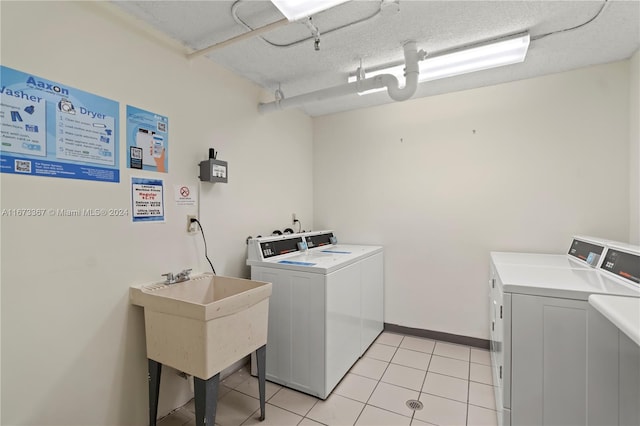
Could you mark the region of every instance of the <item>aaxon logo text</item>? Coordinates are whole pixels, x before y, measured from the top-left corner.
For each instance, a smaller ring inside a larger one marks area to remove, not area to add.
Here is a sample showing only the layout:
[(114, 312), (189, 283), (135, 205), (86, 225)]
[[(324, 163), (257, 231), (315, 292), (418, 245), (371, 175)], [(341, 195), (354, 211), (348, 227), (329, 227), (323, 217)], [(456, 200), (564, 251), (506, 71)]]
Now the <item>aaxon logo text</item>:
[(31, 75), (27, 80), (26, 84), (35, 87), (48, 91), (65, 95), (69, 95), (68, 89), (49, 83), (41, 81), (35, 79)]

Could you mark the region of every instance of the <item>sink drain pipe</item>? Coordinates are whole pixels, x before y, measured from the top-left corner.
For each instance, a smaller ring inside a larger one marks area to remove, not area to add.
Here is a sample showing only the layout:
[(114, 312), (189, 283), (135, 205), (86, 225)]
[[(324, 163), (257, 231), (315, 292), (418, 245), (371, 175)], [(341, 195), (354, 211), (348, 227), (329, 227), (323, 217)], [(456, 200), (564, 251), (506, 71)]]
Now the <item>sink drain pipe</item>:
[(269, 103), (259, 103), (258, 108), (259, 112), (264, 113), (300, 106), (305, 104), (362, 92), (373, 89), (386, 88), (389, 95), (394, 101), (403, 101), (412, 97), (415, 93), (417, 89), (419, 70), (419, 61), (425, 59), (427, 53), (422, 50), (417, 51), (416, 42), (411, 41), (404, 44), (405, 70), (406, 83), (404, 87), (400, 88), (398, 79), (393, 74), (383, 74), (349, 83), (287, 98), (281, 98)]

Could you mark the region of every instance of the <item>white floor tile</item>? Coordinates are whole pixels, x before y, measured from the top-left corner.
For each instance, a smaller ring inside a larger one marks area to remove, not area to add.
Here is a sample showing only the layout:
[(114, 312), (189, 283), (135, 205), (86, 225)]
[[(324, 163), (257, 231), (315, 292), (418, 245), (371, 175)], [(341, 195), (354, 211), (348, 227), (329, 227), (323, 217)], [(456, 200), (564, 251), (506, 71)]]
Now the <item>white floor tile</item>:
[(466, 380), (430, 372), (428, 372), (422, 390), (422, 392), (455, 400), (466, 403), (468, 399), (468, 390), (469, 382)]
[(435, 345), (435, 342), (432, 340), (422, 338), (412, 337), (406, 336), (400, 345), (401, 348), (423, 352), (428, 353), (432, 353)]
[(469, 404), (475, 405), (493, 410), (495, 410), (495, 396), (493, 386), (483, 384), (474, 382), (470, 382), (469, 387)]
[(269, 403), (300, 415), (305, 416), (319, 399), (309, 395), (287, 388), (281, 388), (269, 401)]
[[(235, 390), (255, 398), (259, 398), (259, 382), (257, 377), (252, 377), (252, 376), (237, 386)], [(265, 397), (267, 401), (277, 392), (282, 388), (282, 386), (266, 381), (265, 392)]]
[(303, 417), (277, 407), (270, 404), (266, 404), (265, 409), (265, 421), (260, 421), (260, 412), (259, 408), (242, 426), (255, 426), (259, 425), (268, 426), (297, 426)]
[(496, 411), (490, 410), (485, 408), (479, 407), (472, 405), (468, 405), (468, 424), (474, 426), (498, 426), (497, 415)]
[(367, 405), (364, 409), (357, 421), (355, 425), (370, 426), (409, 426), (411, 419), (407, 417), (369, 405)]
[(458, 345), (449, 343), (441, 342), (437, 342), (434, 349), (433, 354), (436, 355), (463, 360), (464, 361), (469, 361), (470, 357), (470, 348), (467, 346)]
[(252, 377), (249, 370), (249, 366), (244, 366), (220, 382), (220, 385), (223, 385), (231, 389), (233, 389), (245, 381), (250, 377)]
[(415, 412), (414, 418), (430, 423), (443, 426), (466, 426), (467, 404), (460, 402), (424, 393), (420, 395), (420, 400), (424, 405), (423, 409)]
[(470, 349), (471, 355), (471, 362), (486, 365), (491, 365), (491, 360), (490, 353), (488, 350), (473, 348)]
[(323, 426), (323, 424), (310, 419), (305, 417), (298, 425), (299, 426)]
[(431, 357), (431, 355), (427, 353), (421, 352), (400, 348), (399, 347), (391, 361), (391, 363), (402, 365), (423, 370), (427, 370)]
[[(229, 393), (232, 389), (228, 387), (223, 385), (224, 384), (219, 384), (218, 391), (218, 400), (219, 400)], [(194, 413), (195, 411), (195, 398), (194, 401)]]
[(221, 426), (239, 426), (251, 416), (259, 407), (259, 401), (256, 399), (241, 393), (234, 390), (230, 392), (218, 401), (215, 423)]
[(492, 373), (493, 371), (491, 367), (486, 365), (471, 363), (470, 366), (470, 380), (472, 381), (490, 385), (494, 384), (493, 383)]
[[(195, 399), (191, 399), (188, 403), (182, 407), (192, 413), (195, 413)], [(219, 388), (219, 392), (220, 394), (220, 388), (222, 388), (222, 385), (220, 385)], [(219, 394), (218, 398), (218, 400), (221, 396)]]
[[(226, 387), (227, 386), (219, 385), (218, 394), (218, 401), (231, 391), (231, 389)], [(191, 413), (195, 415), (195, 399), (191, 399), (188, 403), (183, 406), (182, 408), (187, 410)]]
[(409, 417), (412, 416), (413, 410), (406, 406), (406, 402), (411, 399), (417, 399), (419, 395), (419, 392), (385, 383), (380, 382), (368, 402), (368, 404)]
[(378, 380), (381, 378), (384, 372), (389, 364), (386, 362), (378, 360), (372, 358), (362, 357), (352, 368), (350, 371), (351, 373)]
[(429, 367), (428, 371), (451, 376), (467, 380), (469, 375), (469, 362), (467, 362), (460, 360), (433, 355)]
[(384, 332), (376, 339), (376, 343), (392, 346), (398, 347), (403, 339), (403, 335), (388, 332)]
[(182, 426), (192, 420), (195, 421), (195, 415), (183, 407), (175, 411), (169, 415), (163, 418), (159, 421), (157, 423), (158, 426)]
[[(383, 332), (343, 379), (326, 401), (268, 382), (266, 389), (267, 404), (265, 422), (260, 422), (258, 380), (250, 375), (247, 365), (220, 382), (216, 426), (276, 426), (320, 426), (324, 425), (405, 426), (454, 425), (497, 426), (490, 354), (487, 350), (388, 332)], [(159, 422), (158, 426), (195, 426), (194, 400)], [(419, 399), (424, 405), (423, 409), (415, 412), (405, 405), (409, 399)]]
[(311, 419), (325, 424), (330, 426), (339, 425), (353, 425), (364, 408), (364, 404), (344, 397), (336, 394), (332, 394), (324, 401), (319, 401), (306, 416)]
[(433, 426), (433, 424), (432, 423), (428, 423), (417, 419), (414, 417), (411, 422), (411, 426)]
[(396, 348), (392, 346), (385, 345), (376, 343), (372, 344), (364, 355), (366, 357), (367, 357), (387, 362), (389, 362), (394, 355)]
[(379, 381), (354, 374), (348, 373), (334, 390), (333, 393), (340, 395), (362, 402), (366, 403)]
[(402, 365), (390, 364), (381, 379), (382, 382), (389, 383), (398, 386), (408, 388), (413, 390), (420, 391), (425, 377), (426, 372), (425, 371), (403, 366)]

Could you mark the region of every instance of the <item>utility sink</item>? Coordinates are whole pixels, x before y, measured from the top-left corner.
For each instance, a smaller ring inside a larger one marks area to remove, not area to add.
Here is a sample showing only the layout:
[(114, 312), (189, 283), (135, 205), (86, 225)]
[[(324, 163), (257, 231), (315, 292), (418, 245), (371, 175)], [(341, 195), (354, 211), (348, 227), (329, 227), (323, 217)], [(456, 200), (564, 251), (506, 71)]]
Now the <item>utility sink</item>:
[(272, 289), (272, 283), (203, 274), (181, 283), (167, 285), (160, 283), (132, 286), (130, 290), (130, 303), (144, 307), (147, 355), (149, 359), (185, 372), (201, 379), (209, 379), (236, 361), (264, 346), (267, 342), (268, 304)]

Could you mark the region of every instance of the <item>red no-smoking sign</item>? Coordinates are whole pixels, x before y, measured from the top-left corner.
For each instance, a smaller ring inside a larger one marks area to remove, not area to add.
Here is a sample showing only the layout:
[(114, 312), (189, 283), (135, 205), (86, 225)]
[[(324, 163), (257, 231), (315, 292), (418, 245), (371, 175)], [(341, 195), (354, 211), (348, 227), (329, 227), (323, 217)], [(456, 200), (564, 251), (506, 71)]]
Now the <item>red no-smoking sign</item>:
[(175, 184), (174, 187), (174, 194), (175, 200), (177, 205), (182, 206), (193, 206), (197, 203), (195, 199), (197, 196), (197, 189), (192, 186), (184, 184)]

